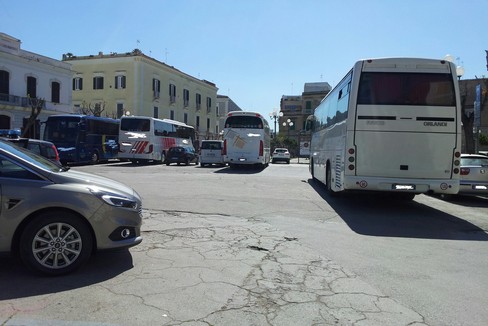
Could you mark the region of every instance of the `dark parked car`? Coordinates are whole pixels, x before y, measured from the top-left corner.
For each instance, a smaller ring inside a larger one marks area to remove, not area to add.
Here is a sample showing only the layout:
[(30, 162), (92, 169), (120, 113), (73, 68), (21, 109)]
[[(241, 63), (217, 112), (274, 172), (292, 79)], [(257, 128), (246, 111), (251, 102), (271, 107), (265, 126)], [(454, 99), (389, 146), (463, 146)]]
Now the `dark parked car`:
[(67, 167), (60, 167), (49, 160), (30, 151), (0, 139), (0, 201), (2, 205), (0, 211), (0, 253), (12, 253), (20, 258), (32, 270), (50, 275), (59, 275), (73, 271), (85, 263), (95, 251), (130, 247), (139, 244), (142, 240), (140, 229), (142, 221), (142, 204), (140, 196), (131, 188), (123, 184), (101, 176), (71, 170)]
[(51, 142), (36, 139), (22, 138), (9, 138), (5, 140), (7, 140), (14, 143), (19, 146), (30, 150), (37, 154), (47, 158), (57, 164), (62, 165), (59, 159), (59, 155), (57, 149), (53, 143)]
[(166, 165), (170, 165), (172, 163), (176, 163), (179, 165), (182, 163), (186, 165), (192, 163), (199, 164), (199, 158), (193, 147), (178, 146), (176, 147), (171, 147), (166, 154), (166, 162), (165, 160)]

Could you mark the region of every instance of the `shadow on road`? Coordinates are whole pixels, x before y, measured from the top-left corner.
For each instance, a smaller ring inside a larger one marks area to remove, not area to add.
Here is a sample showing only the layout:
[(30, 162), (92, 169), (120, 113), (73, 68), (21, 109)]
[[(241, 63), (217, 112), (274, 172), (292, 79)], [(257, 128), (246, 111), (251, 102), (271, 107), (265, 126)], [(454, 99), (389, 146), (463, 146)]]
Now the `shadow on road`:
[(93, 256), (86, 265), (73, 273), (62, 276), (52, 277), (35, 274), (26, 269), (19, 260), (9, 256), (0, 257), (0, 301), (54, 293), (80, 288), (105, 281), (133, 268), (132, 256), (128, 250), (122, 250), (113, 252), (100, 252)]
[(326, 194), (325, 186), (316, 180), (309, 179), (308, 183), (338, 214), (353, 231), (359, 234), (373, 236), (394, 237), (475, 241), (488, 241), (488, 234), (482, 229), (477, 226), (458, 217), (414, 201), (408, 201), (396, 200), (386, 194), (345, 194), (335, 197), (331, 197)]

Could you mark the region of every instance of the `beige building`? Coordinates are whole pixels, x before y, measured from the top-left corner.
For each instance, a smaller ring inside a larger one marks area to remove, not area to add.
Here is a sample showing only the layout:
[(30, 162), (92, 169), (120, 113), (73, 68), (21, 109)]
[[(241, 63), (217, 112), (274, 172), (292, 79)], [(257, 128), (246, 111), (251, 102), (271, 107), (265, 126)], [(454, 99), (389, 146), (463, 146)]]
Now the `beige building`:
[(296, 140), (297, 142), (305, 140), (309, 138), (309, 134), (305, 130), (307, 117), (313, 114), (313, 110), (319, 105), (321, 101), (328, 93), (331, 89), (331, 86), (326, 82), (317, 82), (313, 83), (305, 83), (304, 90), (301, 95), (282, 96), (280, 104), (280, 111), (284, 114), (278, 118), (279, 134)]
[(72, 87), (73, 91), (72, 96), (75, 111), (86, 112), (102, 109), (101, 116), (119, 118), (124, 115), (133, 115), (148, 116), (162, 119), (166, 118), (183, 122), (194, 127), (200, 140), (215, 138), (219, 131), (217, 105), (217, 88), (215, 84), (205, 80), (201, 80), (184, 73), (175, 68), (146, 55), (137, 49), (131, 52), (120, 54), (115, 53), (84, 56), (76, 56), (68, 53), (63, 56), (63, 61), (70, 63), (74, 72)]

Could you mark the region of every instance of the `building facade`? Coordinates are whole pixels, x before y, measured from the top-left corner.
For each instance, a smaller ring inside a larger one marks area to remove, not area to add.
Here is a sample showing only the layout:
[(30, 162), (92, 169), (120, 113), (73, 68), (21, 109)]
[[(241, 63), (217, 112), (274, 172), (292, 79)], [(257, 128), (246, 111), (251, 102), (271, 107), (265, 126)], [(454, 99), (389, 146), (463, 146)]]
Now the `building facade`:
[[(474, 153), (481, 151), (485, 152), (488, 151), (488, 144), (484, 143), (480, 139), (482, 134), (488, 136), (488, 78), (480, 78), (478, 79), (468, 79), (459, 81), (459, 85), (463, 118), (462, 151)], [(475, 108), (477, 100), (479, 103), (479, 107)]]
[(301, 95), (283, 95), (280, 102), (280, 111), (284, 114), (278, 118), (279, 130), (279, 135), (281, 135), (295, 140), (299, 144), (310, 139), (310, 132), (306, 131), (307, 118), (312, 115), (315, 108), (319, 105), (321, 101), (331, 90), (331, 86), (326, 82), (317, 82), (313, 83), (305, 83), (304, 90)]
[(29, 130), (28, 136), (32, 138), (42, 138), (42, 122), (50, 115), (72, 113), (71, 98), (71, 89), (72, 73), (71, 66), (67, 63), (21, 49), (21, 41), (6, 34), (0, 32), (0, 129), (18, 129), (23, 132), (26, 122), (31, 115), (32, 107), (37, 99), (45, 100), (41, 110), (34, 125)]
[(223, 95), (217, 95), (217, 106), (219, 121), (219, 129), (221, 132), (224, 128), (224, 125), (227, 114), (228, 113), (234, 111), (242, 111), (242, 110), (230, 97)]
[(63, 56), (63, 61), (71, 63), (74, 73), (72, 83), (74, 111), (85, 112), (99, 111), (102, 116), (118, 118), (124, 115), (131, 115), (148, 116), (162, 119), (166, 118), (183, 122), (194, 127), (199, 139), (213, 139), (219, 134), (217, 103), (217, 86), (208, 81), (195, 78), (144, 54), (137, 49), (131, 52), (120, 54), (115, 53), (84, 56), (76, 56), (68, 53)]

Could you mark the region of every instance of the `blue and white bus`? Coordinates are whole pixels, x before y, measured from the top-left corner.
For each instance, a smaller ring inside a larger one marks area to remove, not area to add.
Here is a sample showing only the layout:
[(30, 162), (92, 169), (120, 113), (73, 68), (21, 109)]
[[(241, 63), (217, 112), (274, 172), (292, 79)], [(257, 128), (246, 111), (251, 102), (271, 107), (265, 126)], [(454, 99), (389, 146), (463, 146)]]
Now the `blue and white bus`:
[(55, 115), (49, 116), (45, 124), (44, 139), (55, 144), (59, 153), (60, 160), (63, 164), (74, 163), (97, 163), (101, 161), (106, 161), (110, 159), (116, 159), (118, 156), (118, 143), (119, 127), (120, 121), (115, 119), (98, 117), (86, 115)]
[(461, 139), (461, 110), (458, 83), (455, 65), (445, 60), (405, 58), (384, 58), (358, 61), (342, 80), (322, 101), (309, 118), (312, 122), (310, 169), (313, 178), (325, 184), (329, 194), (350, 190), (361, 191), (393, 192), (406, 199), (412, 199), (416, 194), (425, 193), (454, 194), (459, 190)]

